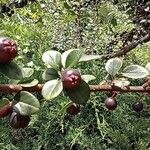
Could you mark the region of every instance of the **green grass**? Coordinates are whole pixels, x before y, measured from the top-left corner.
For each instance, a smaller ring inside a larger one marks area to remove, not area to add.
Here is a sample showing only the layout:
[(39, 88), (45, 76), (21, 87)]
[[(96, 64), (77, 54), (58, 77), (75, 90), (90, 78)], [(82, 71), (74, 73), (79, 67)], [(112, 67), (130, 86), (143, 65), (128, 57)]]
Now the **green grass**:
[(35, 150), (43, 150), (41, 149), (49, 150), (66, 149), (68, 150), (72, 147), (78, 147), (78, 149), (96, 150), (105, 149), (112, 149), (116, 150), (120, 149), (127, 150), (137, 149), (141, 150), (145, 150), (149, 149), (149, 140), (150, 136), (149, 129), (149, 108), (145, 108), (147, 107), (149, 97), (145, 97), (144, 105), (145, 109), (140, 115), (132, 111), (131, 107), (132, 103), (139, 99), (139, 94), (124, 94), (117, 97), (118, 102), (118, 106), (115, 112), (107, 111), (103, 103), (107, 95), (101, 93), (94, 96), (92, 96), (86, 107), (82, 107), (81, 113), (74, 117), (70, 116), (66, 114), (59, 114), (59, 112), (65, 105), (68, 101), (67, 99), (60, 97), (54, 101), (49, 103), (42, 102), (42, 106), (40, 111), (32, 120), (30, 126), (23, 131), (28, 135), (25, 137), (17, 136), (16, 131), (11, 129), (8, 125), (8, 120), (1, 120), (0, 129), (1, 140), (0, 143), (0, 149), (5, 150), (20, 150), (18, 149), (26, 150), (30, 149)]

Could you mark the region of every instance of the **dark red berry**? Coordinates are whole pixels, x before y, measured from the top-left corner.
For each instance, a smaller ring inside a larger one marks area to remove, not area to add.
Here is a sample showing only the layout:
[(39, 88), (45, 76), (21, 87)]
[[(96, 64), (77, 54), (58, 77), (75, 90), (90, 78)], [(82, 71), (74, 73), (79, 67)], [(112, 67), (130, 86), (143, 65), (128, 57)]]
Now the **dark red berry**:
[(0, 40), (0, 63), (3, 64), (9, 63), (16, 57), (18, 52), (16, 43), (13, 41), (7, 38), (3, 37), (1, 37)]
[(66, 70), (62, 73), (62, 77), (63, 87), (66, 89), (71, 89), (79, 87), (79, 86), (81, 82), (81, 76), (79, 71), (75, 69), (69, 69), (71, 70)]
[(115, 98), (110, 97), (106, 99), (105, 102), (105, 106), (110, 110), (115, 110), (117, 106), (117, 102)]
[(141, 112), (143, 109), (143, 103), (141, 102), (136, 102), (132, 105), (132, 109), (136, 112)]
[(9, 115), (13, 112), (13, 107), (9, 104), (6, 105), (0, 109), (0, 118), (3, 118)]
[(30, 117), (29, 116), (25, 116), (21, 115), (18, 113), (14, 111), (14, 113), (13, 111), (9, 119), (10, 126), (15, 129), (18, 129), (27, 127), (30, 121)]
[(67, 108), (66, 111), (68, 114), (73, 115), (77, 115), (80, 111), (80, 105), (73, 104)]

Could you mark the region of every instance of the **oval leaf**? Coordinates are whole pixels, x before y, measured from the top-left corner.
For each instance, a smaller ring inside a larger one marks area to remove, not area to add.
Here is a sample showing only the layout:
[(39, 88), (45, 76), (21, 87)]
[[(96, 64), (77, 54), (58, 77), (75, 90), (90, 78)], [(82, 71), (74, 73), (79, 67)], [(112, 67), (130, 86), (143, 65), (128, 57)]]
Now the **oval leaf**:
[(86, 82), (82, 80), (82, 81), (79, 87), (74, 89), (69, 90), (65, 90), (66, 93), (73, 102), (77, 104), (85, 105), (88, 100), (89, 100), (90, 96), (90, 90), (89, 86)]
[(63, 53), (62, 56), (62, 64), (64, 68), (70, 68), (76, 65), (79, 61), (84, 51), (84, 49), (72, 49), (70, 50), (69, 50)]
[(61, 53), (57, 51), (50, 50), (50, 51), (45, 52), (42, 57), (43, 62), (45, 62), (45, 64), (57, 70), (60, 70), (61, 66)]
[(34, 87), (35, 86), (40, 82), (36, 79), (35, 78), (32, 82), (23, 84), (19, 84), (23, 87)]
[(24, 78), (28, 78), (32, 76), (34, 72), (35, 71), (31, 68), (22, 68), (23, 79)]
[(21, 69), (16, 63), (12, 62), (8, 64), (0, 64), (0, 72), (5, 75), (9, 78), (17, 80), (21, 80), (23, 77), (22, 70)]
[(92, 75), (82, 75), (82, 79), (86, 82), (88, 83), (89, 82), (96, 79), (96, 77)]
[(43, 87), (42, 92), (43, 97), (47, 100), (50, 100), (56, 97), (62, 92), (63, 88), (62, 81), (60, 80), (51, 80), (47, 82), (46, 82)]
[(16, 97), (15, 95), (14, 100), (18, 101), (18, 103), (13, 106), (14, 110), (18, 111), (21, 115), (29, 115), (29, 116), (36, 113), (38, 110), (39, 112), (40, 104), (38, 100), (35, 96), (30, 93), (26, 91), (21, 91), (20, 93), (16, 94)]
[(150, 63), (148, 63), (145, 67), (150, 73)]
[(130, 81), (129, 81), (124, 78), (119, 78), (121, 79), (117, 79), (113, 80), (113, 85), (121, 88), (127, 86), (131, 85), (130, 84)]
[(80, 62), (88, 61), (98, 59), (100, 59), (104, 56), (100, 55), (89, 55), (83, 54), (79, 61)]
[(149, 74), (148, 70), (141, 66), (137, 65), (131, 65), (127, 67), (126, 67), (123, 72), (122, 75), (126, 77), (135, 79), (144, 78), (149, 75)]
[(54, 69), (52, 68), (48, 68), (42, 75), (42, 77), (43, 79), (48, 81), (49, 80), (53, 80), (59, 78), (58, 72)]
[(105, 66), (105, 68), (109, 75), (110, 74), (111, 76), (115, 76), (118, 72), (120, 69), (122, 65), (122, 60), (119, 58), (111, 58), (113, 59), (109, 59), (107, 62)]

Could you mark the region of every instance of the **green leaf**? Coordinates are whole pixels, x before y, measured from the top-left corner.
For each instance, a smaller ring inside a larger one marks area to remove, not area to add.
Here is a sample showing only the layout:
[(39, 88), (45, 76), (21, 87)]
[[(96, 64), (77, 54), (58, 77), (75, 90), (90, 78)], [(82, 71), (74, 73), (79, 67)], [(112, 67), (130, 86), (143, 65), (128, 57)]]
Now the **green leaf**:
[(144, 78), (149, 75), (149, 74), (148, 70), (141, 66), (137, 65), (129, 65), (131, 66), (127, 66), (124, 70), (122, 74), (122, 75), (126, 77), (135, 79)]
[(64, 8), (68, 9), (69, 10), (73, 8), (69, 5), (69, 3), (68, 2), (64, 2)]
[(51, 68), (47, 68), (46, 70), (42, 75), (42, 77), (43, 79), (49, 81), (47, 80), (52, 80), (60, 78), (59, 77), (58, 73), (55, 69)]
[(9, 104), (11, 102), (6, 98), (2, 98), (0, 101), (0, 109), (4, 107), (4, 106)]
[(119, 58), (111, 58), (113, 59), (109, 59), (106, 64), (105, 67), (105, 68), (109, 75), (110, 74), (111, 76), (115, 76), (118, 72), (122, 66), (122, 60)]
[(62, 64), (64, 68), (70, 68), (76, 65), (77, 65), (77, 64), (79, 61), (84, 51), (84, 49), (70, 49), (72, 50), (65, 51), (62, 55)]
[(117, 26), (117, 19), (113, 17), (111, 20), (111, 23), (114, 27)]
[(22, 68), (23, 79), (24, 78), (28, 78), (32, 76), (34, 72), (35, 71), (31, 68)]
[(17, 84), (21, 81), (20, 80), (9, 79), (9, 84)]
[(102, 55), (89, 55), (83, 54), (79, 61), (80, 62), (88, 61), (98, 59), (100, 59), (104, 56)]
[(46, 65), (51, 67), (55, 69), (56, 70), (60, 70), (61, 66), (61, 53), (57, 52), (59, 51), (50, 50), (50, 51), (45, 52), (42, 57), (43, 63), (44, 61)]
[(9, 64), (0, 64), (0, 72), (6, 76), (11, 79), (20, 80), (23, 78), (22, 70), (21, 69), (16, 63), (12, 62)]
[(89, 82), (96, 79), (96, 77), (92, 75), (82, 75), (82, 79), (86, 82), (88, 83)]
[(34, 87), (35, 86), (40, 82), (36, 79), (33, 80), (33, 81), (29, 83), (21, 84), (22, 87)]
[(40, 104), (38, 100), (35, 96), (30, 93), (26, 91), (21, 91), (19, 94), (18, 92), (14, 98), (14, 100), (18, 101), (18, 103), (13, 106), (14, 110), (18, 111), (21, 115), (30, 115), (28, 116), (35, 114), (38, 110), (39, 112)]
[(69, 90), (65, 90), (66, 94), (67, 95), (68, 95), (71, 100), (75, 103), (78, 104), (85, 105), (88, 100), (89, 100), (90, 96), (90, 90), (89, 86), (86, 82), (82, 80), (82, 81), (79, 87), (74, 89)]
[(145, 67), (150, 73), (150, 63), (148, 63)]
[(74, 102), (70, 102), (66, 104), (59, 112), (59, 114), (65, 113), (67, 108), (71, 106), (73, 103)]
[(119, 78), (121, 79), (117, 79), (113, 80), (113, 85), (121, 88), (127, 86), (131, 85), (130, 84), (130, 80), (129, 82), (128, 80), (124, 78)]
[(47, 100), (51, 100), (58, 96), (62, 91), (63, 89), (62, 81), (60, 80), (51, 80), (47, 82), (46, 82), (43, 87), (42, 92), (43, 97)]

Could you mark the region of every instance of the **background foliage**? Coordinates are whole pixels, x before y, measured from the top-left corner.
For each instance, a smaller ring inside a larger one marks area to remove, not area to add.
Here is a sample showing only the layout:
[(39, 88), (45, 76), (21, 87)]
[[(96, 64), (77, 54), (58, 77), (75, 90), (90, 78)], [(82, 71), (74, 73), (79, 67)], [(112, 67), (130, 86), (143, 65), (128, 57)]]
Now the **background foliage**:
[[(91, 99), (84, 108), (83, 106), (80, 114), (74, 117), (59, 112), (66, 105), (69, 100), (60, 96), (54, 101), (48, 103), (43, 101), (41, 95), (37, 93), (36, 94), (40, 100), (42, 106), (38, 115), (33, 117), (29, 127), (19, 135), (9, 127), (6, 120), (0, 120), (0, 149), (5, 150), (57, 150), (61, 149), (70, 150), (102, 150), (145, 150), (150, 149), (150, 130), (149, 126), (150, 122), (150, 101), (149, 96), (144, 97), (140, 94), (123, 94), (117, 96), (118, 102), (118, 107), (113, 113), (105, 109), (104, 102), (107, 96), (105, 93), (100, 93), (92, 94)], [(136, 27), (132, 22), (126, 12), (126, 10), (121, 10), (108, 1), (102, 2), (96, 5), (90, 5), (78, 11), (73, 6), (81, 2), (79, 1), (72, 1), (68, 4), (66, 0), (41, 0), (41, 1), (31, 4), (21, 9), (14, 9), (15, 13), (12, 17), (2, 16), (0, 22), (0, 30), (6, 35), (16, 40), (19, 47), (19, 56), (15, 61), (23, 67), (33, 67), (35, 71), (33, 78), (38, 79), (42, 83), (44, 82), (41, 76), (43, 72), (44, 66), (41, 58), (44, 51), (51, 50), (56, 50), (63, 52), (71, 48), (75, 48), (82, 44), (86, 49), (86, 54), (103, 54), (107, 53), (106, 48), (111, 39), (117, 34), (125, 31), (129, 31)], [(124, 67), (128, 64), (139, 64), (145, 66), (150, 60), (149, 43), (140, 46), (124, 58)], [(87, 63), (78, 64), (83, 73), (92, 74), (98, 78), (92, 84), (97, 84), (102, 81), (106, 73), (104, 69), (105, 60), (100, 60)], [(142, 96), (144, 103), (144, 111), (140, 114), (134, 113), (131, 108), (133, 102), (140, 100)], [(1, 83), (16, 82), (3, 77), (0, 76)], [(131, 83), (136, 85), (143, 82), (135, 80)], [(113, 51), (115, 51), (120, 48), (116, 47)], [(6, 95), (11, 99), (11, 95)], [(27, 132), (27, 136), (24, 135)]]

